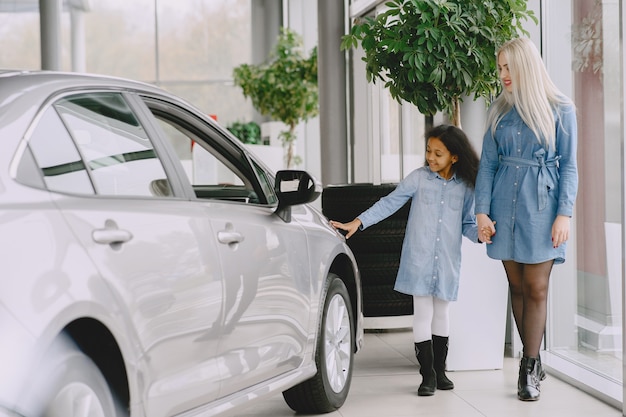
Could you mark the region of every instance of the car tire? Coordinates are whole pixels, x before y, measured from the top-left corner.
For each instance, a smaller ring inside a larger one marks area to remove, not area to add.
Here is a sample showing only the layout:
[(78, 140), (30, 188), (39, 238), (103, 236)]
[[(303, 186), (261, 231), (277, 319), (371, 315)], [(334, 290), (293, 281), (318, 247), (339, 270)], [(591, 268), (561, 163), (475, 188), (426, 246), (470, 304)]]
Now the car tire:
[(34, 415), (49, 417), (85, 416), (92, 417), (121, 417), (129, 415), (115, 405), (114, 397), (108, 384), (102, 373), (92, 360), (70, 343), (57, 343), (48, 353), (36, 378), (36, 382), (32, 387), (31, 398), (38, 398), (38, 411)]
[(347, 398), (352, 377), (354, 350), (354, 329), (355, 323), (348, 292), (342, 280), (336, 274), (329, 274), (320, 325), (315, 356), (315, 360), (318, 372), (314, 377), (291, 388), (283, 393), (283, 397), (290, 408), (299, 413), (312, 414), (326, 413), (334, 411), (341, 407)]
[[(410, 199), (403, 207), (384, 220), (355, 234), (346, 242), (354, 254), (361, 273), (361, 283), (363, 294), (363, 316), (368, 317), (383, 317), (413, 315), (413, 300), (412, 296), (395, 291), (394, 286), (399, 266), (401, 250), (411, 203)], [(396, 188), (397, 184), (391, 183), (377, 185), (363, 183), (359, 184), (330, 185), (324, 188), (322, 195), (322, 211), (327, 218), (343, 222), (349, 222)]]

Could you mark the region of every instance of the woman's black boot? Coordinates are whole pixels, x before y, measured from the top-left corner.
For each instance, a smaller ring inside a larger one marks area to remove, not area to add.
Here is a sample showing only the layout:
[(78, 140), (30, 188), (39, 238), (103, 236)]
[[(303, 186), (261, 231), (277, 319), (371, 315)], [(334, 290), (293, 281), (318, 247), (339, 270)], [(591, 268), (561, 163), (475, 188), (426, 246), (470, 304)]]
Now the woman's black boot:
[(543, 368), (540, 355), (539, 355), (537, 359), (538, 359), (538, 373), (540, 381), (541, 381), (545, 380), (547, 375)]
[(538, 358), (528, 357), (524, 356), (520, 362), (518, 385), (518, 398), (523, 401), (534, 401), (539, 400), (540, 394), (540, 380), (538, 367), (539, 363)]
[(432, 340), (428, 340), (420, 343), (415, 343), (415, 353), (420, 366), (420, 373), (422, 377), (422, 382), (418, 389), (418, 396), (432, 396), (435, 392), (437, 384), (437, 379), (434, 367), (434, 357)]
[(446, 367), (446, 363), (448, 352), (449, 338), (440, 336), (432, 335), (434, 358), (434, 368), (436, 375), (437, 384), (436, 387), (441, 390), (450, 390), (454, 388), (454, 383), (445, 375)]

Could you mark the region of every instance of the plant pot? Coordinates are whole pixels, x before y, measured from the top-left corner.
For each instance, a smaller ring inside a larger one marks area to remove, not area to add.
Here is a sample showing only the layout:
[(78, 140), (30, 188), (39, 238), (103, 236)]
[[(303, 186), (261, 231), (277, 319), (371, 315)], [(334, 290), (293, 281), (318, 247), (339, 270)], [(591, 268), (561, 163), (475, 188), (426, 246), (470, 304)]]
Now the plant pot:
[(458, 299), (450, 304), (450, 347), (447, 360), (447, 369), (451, 371), (503, 369), (508, 301), (508, 282), (502, 263), (487, 256), (485, 244), (477, 244), (463, 237), (461, 250), (462, 258)]

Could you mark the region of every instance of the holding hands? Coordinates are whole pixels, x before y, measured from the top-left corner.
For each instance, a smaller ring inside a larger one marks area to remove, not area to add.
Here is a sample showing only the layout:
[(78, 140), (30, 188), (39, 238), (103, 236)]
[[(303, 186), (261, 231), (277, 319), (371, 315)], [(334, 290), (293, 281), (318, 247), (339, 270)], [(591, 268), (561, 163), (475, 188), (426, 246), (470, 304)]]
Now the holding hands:
[(496, 232), (495, 226), (496, 222), (491, 220), (486, 214), (477, 214), (476, 216), (478, 231), (478, 237), (480, 241), (484, 243), (490, 244), (492, 243), (491, 238)]
[(349, 232), (345, 235), (346, 239), (351, 237), (358, 229), (362, 222), (357, 218), (347, 223), (342, 223), (334, 220), (330, 220), (330, 224), (336, 229), (340, 229)]
[[(568, 216), (558, 215), (553, 224), (551, 233), (552, 237), (553, 247), (556, 248), (568, 240), (570, 227), (570, 219)], [(491, 220), (486, 214), (476, 214), (479, 240), (488, 244), (492, 243), (491, 238), (496, 233), (495, 226), (496, 222)]]

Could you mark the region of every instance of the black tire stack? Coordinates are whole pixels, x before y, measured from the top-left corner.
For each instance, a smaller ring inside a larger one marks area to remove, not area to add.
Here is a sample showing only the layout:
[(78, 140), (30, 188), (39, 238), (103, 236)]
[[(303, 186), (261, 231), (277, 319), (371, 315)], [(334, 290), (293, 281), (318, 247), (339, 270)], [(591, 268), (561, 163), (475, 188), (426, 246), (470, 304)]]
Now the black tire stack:
[[(347, 242), (355, 257), (361, 273), (363, 300), (363, 312), (365, 317), (379, 317), (413, 315), (412, 297), (397, 292), (393, 289), (399, 265), (401, 249), (411, 201), (409, 200), (400, 210), (381, 222), (353, 235)], [(366, 184), (331, 185), (324, 188), (322, 195), (322, 213), (331, 220), (342, 222), (349, 222), (370, 207), (382, 197), (394, 190), (397, 183), (376, 185)]]

